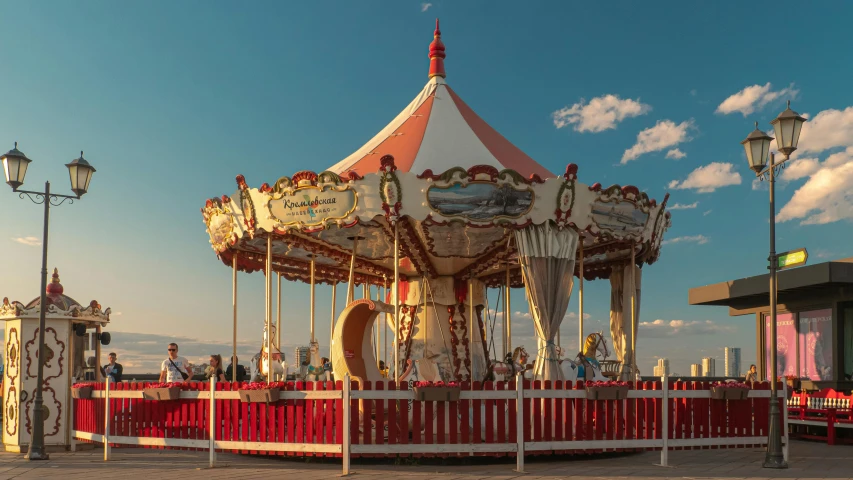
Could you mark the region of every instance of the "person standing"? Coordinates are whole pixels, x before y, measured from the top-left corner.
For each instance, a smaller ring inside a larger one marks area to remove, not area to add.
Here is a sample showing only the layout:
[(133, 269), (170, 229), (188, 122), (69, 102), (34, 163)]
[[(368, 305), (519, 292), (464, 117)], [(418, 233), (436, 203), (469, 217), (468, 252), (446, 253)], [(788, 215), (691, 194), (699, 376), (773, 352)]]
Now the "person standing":
[(243, 365), (239, 364), (237, 357), (232, 357), (231, 364), (227, 368), (225, 374), (226, 381), (231, 382), (233, 377), (233, 370), (236, 364), (236, 381), (241, 382), (246, 380), (246, 370)]
[(215, 377), (218, 382), (226, 382), (225, 374), (222, 368), (222, 362), (221, 355), (216, 354), (210, 356), (210, 362), (208, 366), (205, 371), (205, 377), (209, 380)]
[(175, 342), (168, 345), (168, 357), (161, 364), (160, 382), (166, 382), (170, 383), (177, 382), (185, 382), (190, 379), (189, 368), (189, 361), (183, 357), (178, 356), (178, 346)]
[(117, 357), (116, 353), (112, 352), (108, 354), (109, 363), (101, 368), (101, 372), (104, 377), (111, 377), (112, 382), (116, 383), (122, 381), (123, 367), (122, 365), (116, 362)]
[(745, 377), (745, 383), (753, 383), (757, 381), (757, 368), (755, 364), (751, 364), (749, 370)]

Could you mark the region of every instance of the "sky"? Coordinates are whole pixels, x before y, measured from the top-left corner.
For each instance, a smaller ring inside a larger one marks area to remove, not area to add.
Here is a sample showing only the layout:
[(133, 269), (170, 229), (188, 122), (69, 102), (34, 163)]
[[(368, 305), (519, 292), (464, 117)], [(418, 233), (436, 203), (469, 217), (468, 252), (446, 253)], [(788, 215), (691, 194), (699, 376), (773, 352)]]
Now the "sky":
[[(764, 131), (790, 98), (794, 109), (809, 117), (799, 146), (777, 187), (777, 251), (808, 247), (811, 263), (853, 256), (849, 237), (853, 215), (853, 68), (846, 55), (853, 4), (779, 1), (771, 9), (745, 9), (737, 2), (564, 2), (452, 1), (292, 2), (161, 1), (133, 2), (0, 2), (0, 18), (13, 25), (0, 44), (0, 106), (0, 150), (11, 150), (14, 141), (32, 160), (24, 188), (38, 189), (49, 179), (55, 192), (70, 193), (65, 164), (82, 151), (97, 170), (84, 199), (51, 210), (49, 268), (58, 267), (66, 294), (85, 304), (92, 299), (112, 308), (113, 349), (130, 372), (154, 371), (170, 340), (185, 344), (180, 352), (194, 362), (231, 349), (231, 274), (211, 250), (199, 210), (207, 198), (234, 193), (237, 173), (256, 186), (307, 168), (321, 171), (360, 147), (402, 110), (427, 82), (428, 52), (436, 16), (441, 18), (448, 82), (482, 118), (546, 168), (557, 173), (576, 162), (581, 183), (634, 184), (660, 202), (669, 191), (672, 223), (659, 261), (644, 270), (637, 354), (641, 371), (649, 375), (658, 357), (669, 357), (673, 372), (685, 373), (704, 356), (716, 357), (719, 372), (725, 346), (741, 347), (745, 364), (756, 358), (754, 316), (728, 317), (727, 308), (688, 306), (688, 288), (764, 273), (768, 248), (768, 191), (749, 169), (740, 143), (758, 123)], [(39, 294), (42, 209), (0, 188), (1, 297), (27, 302)], [(263, 275), (239, 275), (241, 356), (260, 348), (264, 310)], [(283, 341), (288, 353), (308, 340), (308, 285), (287, 283), (283, 288)], [(586, 328), (608, 330), (610, 282), (594, 281), (585, 285)], [(514, 331), (530, 351), (535, 344), (523, 291), (513, 292)], [(318, 341), (327, 349), (330, 289), (318, 288)], [(564, 346), (577, 349), (577, 296), (575, 292), (561, 330)]]

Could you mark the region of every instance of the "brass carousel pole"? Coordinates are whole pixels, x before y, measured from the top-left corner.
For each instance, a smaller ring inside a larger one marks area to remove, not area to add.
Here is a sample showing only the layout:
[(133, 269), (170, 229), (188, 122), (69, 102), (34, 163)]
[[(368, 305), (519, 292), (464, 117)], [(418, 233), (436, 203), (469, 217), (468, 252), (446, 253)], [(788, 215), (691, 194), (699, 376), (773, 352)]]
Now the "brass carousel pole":
[(238, 304), (237, 289), (237, 260), (238, 254), (235, 250), (232, 257), (232, 293), (233, 315), (232, 350), (232, 357), (231, 361), (232, 365), (232, 382), (237, 382), (237, 334)]
[(315, 260), (314, 255), (311, 255), (310, 268), (310, 337), (312, 345), (315, 341)]
[[(383, 315), (384, 320), (383, 323), (383, 359), (386, 363), (386, 369), (387, 367), (387, 362), (388, 354), (387, 350), (388, 344), (387, 340), (388, 332), (388, 318), (387, 313)], [(387, 277), (383, 277), (383, 299), (387, 301), (388, 290), (387, 281)]]
[(394, 349), (394, 370), (395, 382), (399, 382), (399, 345), (397, 345), (399, 337), (399, 256), (399, 238), (398, 225), (395, 221), (394, 228), (394, 281), (393, 285), (394, 307), (394, 334), (395, 338), (393, 343)]
[(475, 356), (474, 331), (474, 324), (473, 320), (474, 314), (474, 302), (473, 279), (469, 277), (468, 284), (469, 317), (469, 328), (468, 330), (469, 342), (471, 350), (471, 355), (469, 377), (470, 387), (473, 392), (474, 389), (474, 366), (473, 357)]
[(584, 345), (584, 300), (583, 296), (584, 286), (584, 262), (583, 239), (583, 233), (580, 237), (579, 248), (580, 252), (579, 253), (579, 344), (578, 349), (582, 352)]
[(271, 330), (272, 322), (272, 239), (272, 233), (269, 233), (267, 237), (266, 266), (265, 290), (266, 292), (266, 334), (267, 340), (266, 344), (267, 352), (267, 356), (266, 360), (267, 366), (267, 384), (271, 383), (272, 379), (271, 359), (272, 357), (272, 334)]
[(335, 321), (336, 299), (336, 290), (337, 282), (332, 284), (331, 316), (330, 323), (330, 357), (331, 355), (331, 344), (333, 340), (334, 336)]
[(505, 295), (506, 309), (506, 315), (505, 319), (507, 335), (507, 352), (512, 354), (512, 342), (511, 319), (511, 303), (510, 299), (511, 283), (510, 263), (507, 261), (506, 270), (506, 291)]
[(280, 271), (277, 275), (277, 312), (276, 335), (276, 345), (278, 351), (281, 347), (281, 305), (282, 291), (281, 274)]
[[(375, 346), (374, 344), (375, 349), (377, 368), (379, 367), (380, 357), (381, 352), (380, 347), (381, 343), (380, 342), (381, 338), (380, 337), (380, 327), (379, 323), (375, 322)], [(376, 299), (377, 301), (381, 300), (380, 295), (381, 297), (381, 291), (377, 285), (377, 295)]]
[[(508, 318), (508, 293), (509, 289), (507, 286), (506, 290), (506, 294), (504, 295), (503, 308), (503, 319), (502, 323), (503, 331), (502, 354), (501, 361), (504, 362), (507, 354), (508, 342), (507, 326), (508, 324), (507, 320)], [(509, 283), (509, 271), (507, 266), (506, 284), (508, 287)]]
[(632, 332), (631, 341), (632, 345), (631, 372), (636, 379), (636, 307), (635, 309), (636, 302), (635, 298), (636, 294), (636, 268), (635, 255), (636, 253), (635, 244), (632, 240), (631, 249), (631, 319), (631, 334)]
[(354, 299), (354, 283), (355, 279), (354, 274), (356, 254), (358, 243), (359, 236), (349, 237), (349, 239), (353, 241), (352, 255), (351, 260), (348, 281), (348, 286), (347, 291), (346, 304), (349, 305)]

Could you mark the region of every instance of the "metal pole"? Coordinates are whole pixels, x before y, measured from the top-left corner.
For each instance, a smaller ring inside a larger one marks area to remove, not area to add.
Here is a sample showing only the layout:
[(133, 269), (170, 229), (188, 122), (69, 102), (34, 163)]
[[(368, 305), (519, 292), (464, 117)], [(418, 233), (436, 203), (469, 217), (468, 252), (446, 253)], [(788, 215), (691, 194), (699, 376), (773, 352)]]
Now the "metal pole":
[(398, 225), (395, 221), (394, 228), (394, 281), (393, 285), (394, 307), (394, 332), (395, 338), (393, 343), (394, 351), (394, 370), (395, 382), (399, 382), (399, 372), (400, 368), (399, 361), (399, 345), (397, 345), (399, 338), (399, 328), (400, 324), (399, 319), (399, 239)]
[(354, 283), (355, 279), (354, 275), (355, 261), (359, 237), (355, 236), (356, 237), (352, 237), (353, 242), (353, 246), (350, 266), (348, 280), (348, 286), (347, 291), (346, 304), (349, 305), (354, 299)]
[[(508, 295), (505, 294), (509, 292), (507, 287), (504, 294), (502, 324), (502, 334), (503, 338), (502, 343), (502, 356), (500, 360), (502, 362), (504, 362), (506, 358), (508, 345), (507, 322), (508, 314), (508, 301), (507, 303)], [(506, 284), (507, 286), (509, 281), (508, 269), (507, 267)]]
[(519, 372), (515, 377), (516, 381), (516, 433), (517, 455), (517, 461), (516, 472), (520, 473), (524, 473), (524, 436), (524, 417), (525, 413), (524, 404), (524, 382), (523, 373)]
[(511, 310), (511, 282), (510, 265), (507, 261), (506, 272), (506, 284), (505, 286), (506, 290), (505, 294), (506, 310), (506, 327), (507, 337), (506, 341), (507, 343), (507, 353), (513, 353), (512, 344), (512, 340), (511, 319), (512, 315)]
[(632, 240), (631, 249), (632, 247), (631, 258), (631, 339), (631, 375), (636, 379), (636, 311), (635, 304), (636, 288), (635, 279), (636, 275), (635, 244)]
[(232, 294), (233, 316), (232, 349), (232, 382), (237, 382), (237, 320), (238, 316), (237, 312), (238, 307), (237, 292), (237, 260), (238, 254), (235, 250), (232, 257)]
[[(377, 369), (379, 366), (380, 356), (381, 352), (380, 347), (381, 343), (380, 332), (381, 334), (380, 328), (380, 324), (377, 322), (375, 322), (375, 343), (374, 348), (375, 346), (376, 361)], [(381, 297), (381, 290), (377, 285), (377, 295), (376, 299), (377, 301), (381, 300), (380, 295)]]
[(266, 324), (267, 340), (266, 344), (267, 354), (266, 362), (267, 368), (267, 383), (272, 383), (272, 371), (271, 367), (272, 347), (272, 334), (271, 330), (272, 318), (272, 242), (272, 234), (270, 233), (267, 237), (266, 271), (265, 286), (266, 300)]
[[(387, 340), (388, 334), (388, 316), (386, 312), (383, 316), (384, 321), (383, 322), (383, 359), (386, 363), (386, 369), (388, 368), (387, 365), (388, 351), (387, 353), (388, 344)], [(388, 290), (387, 282), (387, 278), (383, 277), (383, 300), (387, 300)]]
[[(44, 212), (42, 262), (42, 276), (40, 300), (40, 311), (38, 333), (38, 346), (37, 379), (33, 410), (33, 420), (32, 441), (27, 456), (28, 460), (47, 460), (50, 456), (45, 452), (44, 439), (44, 432), (43, 399), (42, 391), (43, 387), (43, 371), (45, 355), (40, 355), (44, 350), (44, 340), (46, 305), (48, 240), (50, 203), (50, 183), (45, 181)], [(99, 371), (100, 362), (96, 367), (96, 372)]]
[(282, 291), (281, 274), (280, 271), (277, 275), (277, 303), (276, 301), (277, 309), (276, 338), (276, 346), (279, 351), (281, 348), (281, 314), (282, 304), (281, 306)]
[(351, 380), (348, 373), (344, 375), (343, 384), (343, 417), (342, 422), (344, 426), (343, 430), (342, 447), (342, 475), (346, 476), (350, 474), (350, 442), (351, 442), (349, 426), (351, 422)]
[(336, 303), (336, 289), (337, 283), (333, 283), (332, 288), (331, 312), (330, 329), (330, 353), (331, 351), (331, 347), (334, 336), (335, 321)]
[(310, 339), (311, 343), (315, 343), (315, 260), (312, 254), (310, 264)]
[(768, 446), (763, 467), (780, 469), (787, 468), (787, 464), (783, 456), (780, 426), (781, 421), (777, 388), (777, 312), (776, 278), (777, 262), (775, 246), (775, 156), (772, 152), (770, 156), (769, 175), (770, 210), (770, 246), (769, 265), (770, 275), (769, 289), (771, 314), (770, 337), (770, 343), (772, 347), (770, 351), (771, 383), (771, 398), (769, 412)]
[(472, 392), (474, 389), (474, 363), (473, 359), (476, 354), (474, 341), (475, 337), (474, 332), (474, 324), (473, 320), (474, 314), (474, 301), (473, 280), (469, 278), (468, 283), (469, 318), (469, 322), (468, 335), (471, 352), (469, 378), (470, 385)]
[(105, 421), (103, 441), (104, 441), (104, 461), (110, 461), (111, 451), (109, 440), (110, 434), (110, 389), (111, 377), (107, 376), (106, 378), (104, 394), (105, 408), (105, 415), (104, 419)]
[(584, 291), (584, 260), (583, 239), (583, 235), (581, 233), (579, 245), (580, 252), (579, 259), (580, 257), (579, 268), (579, 339), (578, 350), (582, 351), (584, 343), (584, 299), (583, 295)]
[(662, 444), (663, 442), (661, 453), (661, 466), (668, 467), (668, 446), (669, 428), (668, 428), (670, 408), (669, 399), (669, 394), (668, 377), (665, 375), (661, 376), (662, 385)]

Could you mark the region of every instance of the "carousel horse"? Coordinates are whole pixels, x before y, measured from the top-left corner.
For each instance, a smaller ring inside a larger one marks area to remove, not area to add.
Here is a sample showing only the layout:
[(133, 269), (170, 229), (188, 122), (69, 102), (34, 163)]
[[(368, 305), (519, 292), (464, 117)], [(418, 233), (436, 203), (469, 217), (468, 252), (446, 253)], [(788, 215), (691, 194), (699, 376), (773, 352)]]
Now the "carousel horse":
[(319, 353), (319, 343), (315, 341), (310, 343), (309, 350), (309, 364), (305, 370), (304, 379), (306, 381), (326, 381), (330, 380), (330, 372), (324, 368), (324, 364)]
[[(606, 360), (609, 355), (609, 351), (607, 347), (606, 342), (601, 332), (596, 332), (587, 336), (584, 346), (583, 351), (578, 354), (577, 359), (577, 378), (584, 380), (605, 381), (609, 379), (603, 375), (601, 370), (600, 361)], [(597, 358), (600, 354), (601, 358)]]
[[(271, 364), (272, 376), (271, 381), (285, 380), (287, 368), (284, 356), (273, 341), (272, 348), (273, 353), (271, 362), (266, 361), (268, 357), (267, 344), (268, 339), (266, 327), (264, 327), (263, 342), (260, 352), (256, 354), (252, 358), (252, 381), (265, 380), (269, 375), (267, 371), (268, 363)], [(273, 324), (271, 327), (273, 338), (275, 338), (276, 328)]]
[(491, 371), (495, 381), (508, 381), (513, 379), (515, 375), (521, 372), (525, 372), (529, 370), (527, 364), (530, 357), (528, 353), (522, 345), (514, 349), (512, 356), (508, 354), (505, 362), (501, 362), (493, 361), (491, 365)]

